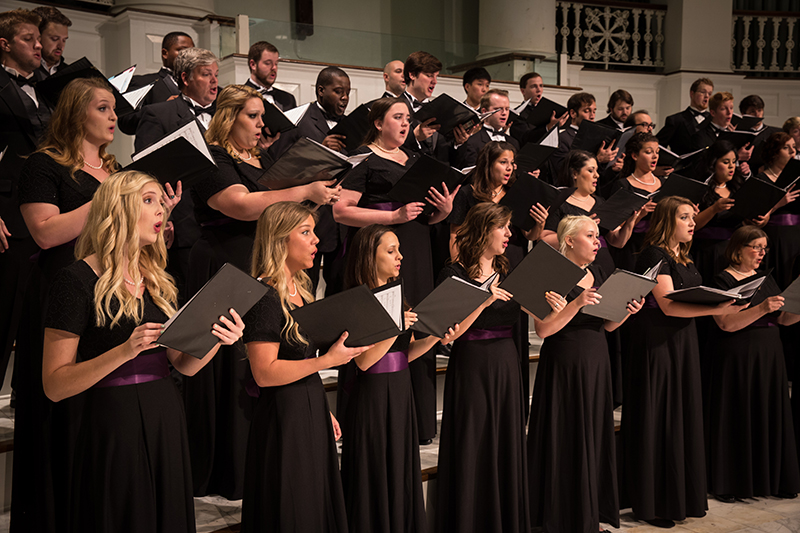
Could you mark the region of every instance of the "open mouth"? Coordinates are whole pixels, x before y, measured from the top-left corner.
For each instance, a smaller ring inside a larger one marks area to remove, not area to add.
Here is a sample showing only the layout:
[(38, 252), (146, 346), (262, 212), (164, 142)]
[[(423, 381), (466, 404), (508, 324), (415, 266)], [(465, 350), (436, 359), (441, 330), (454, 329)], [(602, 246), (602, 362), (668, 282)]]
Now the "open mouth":
[(162, 224), (163, 223), (159, 222), (155, 224), (154, 225), (154, 229), (156, 233), (159, 233), (161, 229)]

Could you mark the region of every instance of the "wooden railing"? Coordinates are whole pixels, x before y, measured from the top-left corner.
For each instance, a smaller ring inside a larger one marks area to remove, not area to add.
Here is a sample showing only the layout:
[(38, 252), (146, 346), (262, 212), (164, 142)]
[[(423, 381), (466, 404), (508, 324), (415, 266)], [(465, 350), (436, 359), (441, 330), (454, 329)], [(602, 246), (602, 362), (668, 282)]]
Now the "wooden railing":
[(561, 54), (565, 54), (572, 60), (592, 64), (603, 65), (607, 70), (610, 66), (618, 65), (651, 70), (657, 70), (664, 66), (663, 55), (664, 38), (663, 25), (666, 12), (666, 6), (652, 4), (641, 4), (629, 2), (613, 2), (597, 1), (586, 3), (558, 1), (556, 13), (556, 51)]
[(796, 76), (800, 68), (798, 55), (794, 50), (800, 36), (800, 26), (794, 13), (744, 11), (734, 11), (732, 18), (732, 43), (731, 66), (733, 71), (762, 75), (785, 75), (789, 72)]

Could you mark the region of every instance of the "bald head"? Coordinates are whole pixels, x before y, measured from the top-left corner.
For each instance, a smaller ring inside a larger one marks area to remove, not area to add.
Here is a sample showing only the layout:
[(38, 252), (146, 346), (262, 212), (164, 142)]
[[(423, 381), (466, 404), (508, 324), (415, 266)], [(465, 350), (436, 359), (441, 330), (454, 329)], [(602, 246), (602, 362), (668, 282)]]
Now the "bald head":
[(398, 60), (394, 60), (386, 64), (383, 75), (385, 86), (385, 90), (399, 97), (405, 90), (404, 72), (404, 63)]

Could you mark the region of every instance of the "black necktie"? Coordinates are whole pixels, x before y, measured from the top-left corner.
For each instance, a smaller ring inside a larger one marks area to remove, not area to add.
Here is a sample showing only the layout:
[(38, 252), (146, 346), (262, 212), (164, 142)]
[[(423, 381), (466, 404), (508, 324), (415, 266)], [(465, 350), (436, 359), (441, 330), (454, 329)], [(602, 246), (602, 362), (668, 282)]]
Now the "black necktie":
[(327, 112), (323, 110), (323, 115), (325, 120), (338, 123), (342, 117), (337, 115), (332, 115)]
[(202, 107), (195, 105), (190, 102), (187, 102), (197, 118), (202, 114), (208, 114), (213, 116), (215, 109), (215, 103), (213, 103), (207, 107)]
[(32, 82), (34, 78), (33, 76), (28, 77), (30, 78), (25, 78), (20, 75), (14, 76), (10, 75), (16, 82), (20, 87), (29, 86), (33, 86)]

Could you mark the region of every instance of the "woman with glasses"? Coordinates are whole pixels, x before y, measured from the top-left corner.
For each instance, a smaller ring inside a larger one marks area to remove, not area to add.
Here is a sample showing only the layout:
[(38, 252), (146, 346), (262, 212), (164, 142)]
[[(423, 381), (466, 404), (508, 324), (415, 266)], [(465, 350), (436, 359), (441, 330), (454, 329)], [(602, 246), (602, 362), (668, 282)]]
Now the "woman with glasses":
[[(705, 430), (707, 446), (708, 491), (722, 502), (733, 503), (738, 499), (766, 496), (793, 498), (800, 489), (800, 478), (783, 348), (778, 326), (800, 322), (800, 315), (780, 311), (784, 304), (780, 289), (772, 277), (768, 276), (748, 307), (737, 313), (713, 316), (718, 328), (713, 333), (711, 378), (705, 404)], [(715, 277), (714, 283), (719, 289), (728, 290), (765, 274), (759, 269), (769, 249), (767, 234), (754, 226), (743, 226), (733, 233), (726, 250), (729, 266)]]

